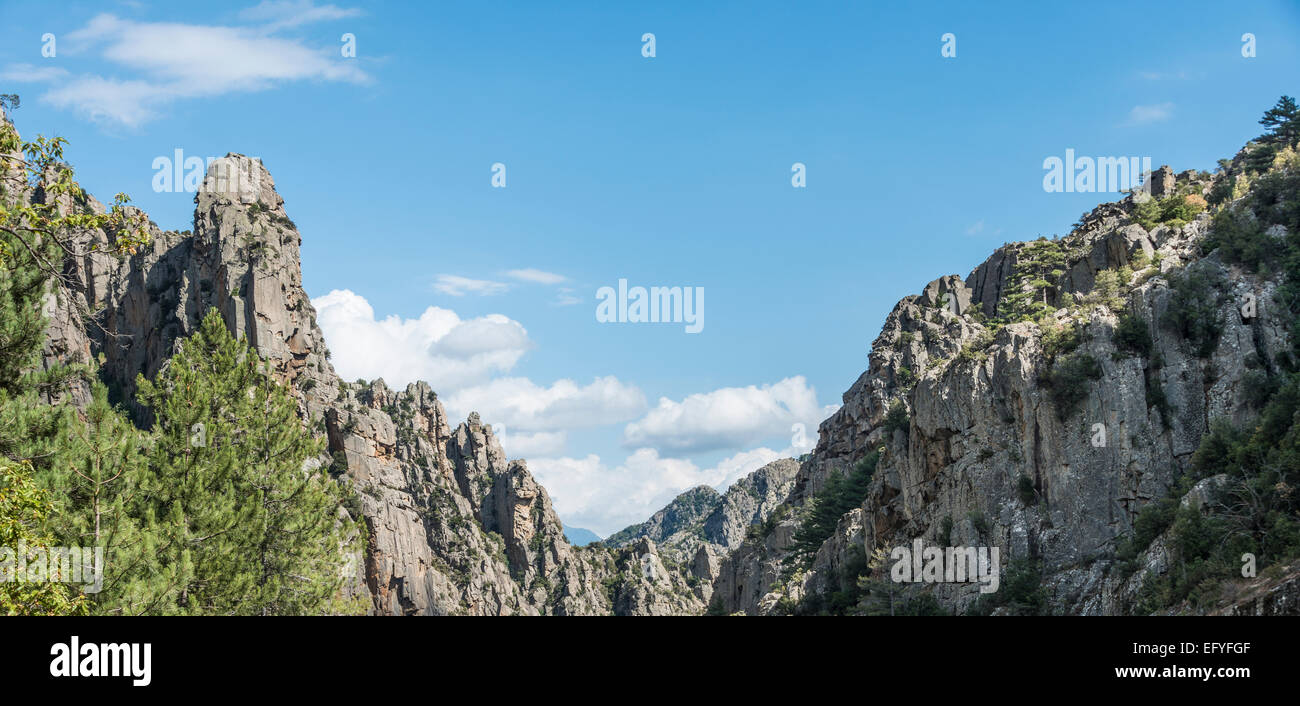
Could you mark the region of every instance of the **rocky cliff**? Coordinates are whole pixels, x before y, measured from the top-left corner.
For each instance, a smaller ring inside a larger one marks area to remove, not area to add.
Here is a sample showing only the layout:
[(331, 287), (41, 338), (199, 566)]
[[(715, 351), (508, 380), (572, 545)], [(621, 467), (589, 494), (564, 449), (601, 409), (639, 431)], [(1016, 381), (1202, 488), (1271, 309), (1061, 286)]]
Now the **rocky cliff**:
[[(1207, 214), (1155, 223), (1143, 209), (1154, 199), (1200, 201), (1222, 186), (1222, 176), (1162, 169), (1150, 177), (1148, 190), (1093, 209), (1063, 238), (1005, 245), (965, 277), (943, 276), (895, 305), (873, 345), (866, 370), (843, 396), (843, 406), (821, 425), (817, 449), (802, 461), (777, 460), (720, 493), (692, 488), (648, 520), (589, 547), (570, 547), (546, 491), (476, 416), (450, 421), (435, 392), (421, 382), (393, 391), (382, 381), (347, 383), (338, 378), (300, 277), (300, 235), (262, 162), (234, 153), (213, 163), (196, 197), (193, 231), (169, 232), (151, 225), (151, 244), (126, 258), (113, 254), (114, 232), (86, 231), (64, 265), (74, 290), (48, 299), (45, 360), (92, 365), (143, 426), (150, 421), (133, 403), (136, 375), (153, 376), (211, 308), (273, 363), (277, 376), (294, 390), (303, 424), (328, 443), (321, 461), (355, 496), (346, 511), (364, 516), (369, 539), (347, 591), (367, 598), (378, 615), (659, 614), (810, 612), (853, 591), (877, 552), (921, 540), (931, 546), (998, 546), (1005, 565), (1032, 558), (1045, 599), (1057, 613), (1131, 613), (1146, 577), (1169, 572), (1171, 539), (1166, 531), (1122, 562), (1117, 554), (1143, 509), (1173, 493), (1214, 420), (1247, 423), (1257, 415), (1257, 389), (1273, 380), (1293, 343), (1277, 300), (1282, 275), (1247, 272), (1203, 247), (1212, 222)], [(1218, 612), (1273, 613), (1294, 610), (1295, 567), (1243, 586)], [(869, 484), (827, 535), (809, 539), (812, 511), (840, 491), (840, 479), (865, 473)], [(922, 589), (943, 612), (964, 611), (980, 597), (976, 584), (942, 583)], [(1175, 500), (1202, 503), (1218, 480), (1209, 477)], [(1211, 337), (1186, 318), (1189, 307), (1218, 325)], [(103, 211), (99, 201), (60, 202), (64, 212)], [(85, 402), (87, 389), (72, 389), (73, 401)]]
[[(1170, 494), (1215, 419), (1243, 424), (1258, 414), (1251, 388), (1272, 379), (1291, 346), (1282, 307), (1274, 305), (1281, 275), (1253, 275), (1202, 249), (1212, 219), (1204, 212), (1185, 222), (1140, 225), (1141, 204), (1157, 199), (1204, 199), (1224, 177), (1162, 168), (1150, 177), (1147, 189), (1093, 209), (1063, 239), (1007, 244), (965, 277), (943, 276), (895, 305), (873, 345), (867, 370), (843, 396), (843, 407), (821, 425), (818, 446), (798, 472), (783, 520), (742, 544), (723, 561), (714, 590), (719, 610), (752, 614), (816, 611), (835, 595), (856, 595), (854, 581), (868, 570), (869, 552), (913, 545), (999, 547), (1004, 564), (1031, 558), (1050, 610), (1078, 614), (1132, 613), (1145, 578), (1169, 570), (1166, 537), (1158, 537), (1125, 569), (1115, 556), (1143, 507)], [(868, 492), (810, 557), (796, 556), (796, 537), (809, 508), (833, 475), (844, 476), (866, 458), (875, 462)], [(974, 583), (938, 583), (924, 588), (944, 612), (966, 610), (980, 596)], [(1220, 329), (1211, 337), (1178, 322), (1191, 305)], [(1285, 228), (1261, 224), (1280, 238)], [(1206, 490), (1202, 482), (1182, 502)]]
[[(292, 387), (304, 425), (328, 441), (328, 454), (319, 460), (356, 495), (350, 511), (363, 515), (370, 534), (348, 591), (368, 598), (377, 614), (673, 614), (701, 612), (705, 600), (690, 584), (701, 584), (683, 569), (668, 570), (650, 540), (619, 550), (570, 547), (547, 494), (520, 460), (509, 461), (491, 429), (474, 414), (454, 427), (433, 390), (421, 382), (394, 392), (381, 379), (365, 384), (342, 382), (335, 372), (311, 303), (302, 287), (299, 251), (302, 239), (262, 162), (234, 153), (213, 162), (196, 196), (193, 232), (165, 232), (150, 223), (151, 243), (125, 259), (113, 253), (114, 232), (80, 232), (64, 268), (75, 284), (70, 295), (50, 295), (44, 362), (83, 363), (95, 367), (114, 395), (147, 426), (147, 415), (133, 403), (137, 375), (154, 376), (170, 357), (180, 339), (196, 331), (203, 314), (216, 307), (232, 331), (245, 338), (272, 363), (279, 380)], [(101, 203), (88, 197), (83, 203), (59, 203), (64, 212), (103, 211)], [(74, 401), (85, 402), (89, 389), (73, 389)], [(40, 203), (45, 197), (38, 188), (29, 197)]]

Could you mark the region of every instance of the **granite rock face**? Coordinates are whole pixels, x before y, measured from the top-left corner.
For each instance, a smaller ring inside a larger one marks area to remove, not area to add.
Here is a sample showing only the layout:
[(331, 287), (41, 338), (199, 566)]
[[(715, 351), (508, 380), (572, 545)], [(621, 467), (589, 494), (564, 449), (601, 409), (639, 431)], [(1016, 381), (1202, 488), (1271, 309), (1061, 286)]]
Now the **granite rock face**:
[[(213, 163), (196, 197), (193, 232), (151, 230), (151, 244), (126, 258), (112, 254), (116, 233), (91, 230), (77, 235), (80, 255), (64, 261), (74, 291), (46, 299), (47, 332), (42, 365), (72, 362), (94, 365), (117, 398), (148, 425), (146, 411), (132, 407), (137, 375), (153, 377), (211, 308), (272, 363), (276, 376), (294, 391), (303, 425), (327, 443), (320, 462), (354, 491), (368, 534), (347, 592), (364, 597), (379, 615), (675, 615), (717, 612), (763, 615), (791, 612), (807, 601), (823, 601), (861, 572), (866, 553), (912, 544), (999, 547), (1003, 562), (1031, 556), (1043, 561), (1043, 586), (1055, 611), (1079, 614), (1129, 613), (1145, 576), (1169, 571), (1169, 536), (1157, 537), (1127, 572), (1116, 571), (1115, 548), (1143, 507), (1169, 493), (1213, 419), (1252, 419), (1247, 386), (1289, 347), (1285, 323), (1273, 314), (1279, 280), (1243, 273), (1202, 250), (1210, 219), (1144, 229), (1134, 214), (1144, 199), (1210, 192), (1212, 179), (1163, 167), (1152, 175), (1149, 189), (1090, 211), (1063, 240), (1005, 244), (966, 276), (944, 275), (896, 304), (873, 345), (866, 370), (843, 396), (843, 406), (823, 423), (812, 455), (772, 462), (720, 493), (704, 486), (687, 491), (647, 521), (585, 548), (568, 544), (547, 492), (477, 416), (451, 421), (434, 391), (421, 382), (393, 391), (381, 380), (344, 383), (336, 374), (300, 274), (301, 237), (262, 162), (233, 153)], [(796, 558), (795, 547), (808, 511), (832, 480), (874, 453), (880, 455), (863, 502), (845, 513), (818, 548)], [(1172, 282), (1191, 269), (1215, 283), (1208, 299), (1223, 327), (1210, 349), (1197, 352), (1182, 333), (1161, 323), (1176, 300)], [(1240, 585), (1217, 612), (1252, 614), (1297, 613), (1296, 568)], [(1041, 303), (1057, 308), (1055, 322), (989, 324), (1024, 292), (1022, 272), (1046, 247), (1056, 254)], [(1066, 356), (1087, 357), (1097, 364), (1077, 395), (1065, 395), (1052, 383), (1055, 367)], [(1150, 350), (1137, 355), (1116, 340), (1123, 310), (1149, 327)], [(960, 612), (977, 598), (975, 584), (940, 584), (928, 590), (941, 607)], [(99, 201), (59, 202), (64, 212), (104, 211)], [(1210, 493), (1208, 485), (1191, 489), (1182, 502), (1198, 507)], [(1078, 331), (1074, 347), (1062, 353), (1060, 331)], [(84, 386), (70, 391), (74, 404), (89, 399)], [(1254, 300), (1255, 316), (1239, 305)]]
[[(233, 153), (212, 163), (196, 196), (193, 232), (165, 232), (150, 224), (151, 244), (127, 258), (111, 254), (115, 234), (92, 230), (75, 236), (84, 257), (69, 258), (64, 267), (77, 283), (74, 302), (51, 294), (46, 307), (48, 325), (43, 364), (75, 362), (94, 364), (117, 398), (148, 425), (147, 413), (133, 404), (137, 374), (152, 378), (166, 363), (181, 339), (196, 331), (203, 316), (215, 307), (232, 331), (245, 339), (272, 364), (275, 376), (292, 388), (304, 426), (327, 441), (328, 452), (319, 460), (356, 493), (368, 533), (364, 555), (356, 557), (357, 573), (345, 590), (369, 599), (377, 615), (633, 614), (699, 613), (705, 603), (687, 584), (686, 572), (664, 568), (652, 543), (633, 549), (571, 548), (545, 489), (534, 480), (523, 461), (509, 460), (490, 429), (474, 415), (453, 427), (434, 391), (422, 382), (394, 392), (381, 379), (363, 384), (342, 382), (335, 372), (311, 302), (302, 287), (299, 232), (286, 213), (271, 176), (260, 161)], [(90, 198), (84, 203), (60, 203), (64, 210), (104, 210)], [(74, 403), (88, 400), (88, 389), (73, 389)], [(29, 197), (43, 198), (38, 188)]]
[[(1168, 494), (1214, 419), (1247, 422), (1253, 415), (1246, 389), (1250, 376), (1270, 369), (1289, 346), (1285, 322), (1271, 314), (1279, 281), (1229, 268), (1200, 248), (1210, 223), (1207, 213), (1184, 225), (1143, 228), (1132, 215), (1148, 194), (1133, 193), (1119, 202), (1099, 205), (1065, 238), (1046, 245), (1061, 256), (1042, 296), (1058, 310), (1053, 332), (1029, 321), (988, 328), (1017, 289), (1016, 272), (1043, 244), (1015, 243), (1001, 247), (967, 277), (944, 276), (895, 305), (872, 348), (868, 369), (843, 396), (843, 406), (822, 424), (817, 448), (800, 468), (781, 521), (762, 536), (748, 540), (722, 560), (713, 593), (720, 610), (754, 615), (784, 611), (810, 596), (824, 598), (843, 586), (845, 566), (862, 571), (866, 552), (909, 545), (998, 547), (1003, 561), (1032, 557), (1042, 560), (1043, 584), (1055, 611), (1079, 614), (1130, 613), (1146, 572), (1164, 572), (1162, 538), (1141, 555), (1136, 576), (1114, 569), (1116, 543), (1131, 532), (1138, 511)], [(843, 474), (872, 452), (880, 455), (867, 496), (805, 562), (792, 554), (801, 515), (834, 474)], [(1170, 282), (1192, 269), (1215, 283), (1208, 297), (1223, 330), (1208, 352), (1194, 350), (1184, 335), (1163, 323), (1175, 295)], [(1098, 366), (1077, 400), (1053, 393), (1054, 334), (1074, 327), (1080, 335), (1071, 356), (1090, 358)], [(1166, 167), (1155, 173), (1153, 187), (1161, 196), (1208, 193), (1213, 181), (1192, 171), (1176, 175)], [(1119, 317), (1126, 309), (1150, 328), (1150, 352), (1138, 355), (1116, 342)], [(976, 584), (941, 583), (927, 589), (946, 610), (962, 611), (978, 597)], [(1247, 316), (1240, 307), (1253, 297), (1259, 315)]]

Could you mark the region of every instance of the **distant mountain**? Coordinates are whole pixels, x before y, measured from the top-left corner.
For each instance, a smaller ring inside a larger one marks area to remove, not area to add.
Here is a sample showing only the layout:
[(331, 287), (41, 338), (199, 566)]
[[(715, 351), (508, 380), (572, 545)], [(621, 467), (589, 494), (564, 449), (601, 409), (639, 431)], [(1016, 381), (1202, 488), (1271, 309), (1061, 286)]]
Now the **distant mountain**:
[(565, 527), (563, 532), (565, 537), (572, 546), (584, 546), (591, 543), (601, 541), (601, 537), (590, 530), (584, 528), (574, 527)]
[(713, 545), (720, 555), (740, 547), (751, 525), (764, 523), (771, 513), (788, 498), (800, 468), (799, 462), (793, 459), (781, 459), (770, 463), (736, 482), (722, 495), (709, 486), (698, 486), (684, 492), (645, 522), (630, 526), (606, 538), (605, 545), (612, 547), (624, 547), (643, 537), (650, 539), (662, 548), (676, 554), (679, 561), (689, 561), (702, 544)]

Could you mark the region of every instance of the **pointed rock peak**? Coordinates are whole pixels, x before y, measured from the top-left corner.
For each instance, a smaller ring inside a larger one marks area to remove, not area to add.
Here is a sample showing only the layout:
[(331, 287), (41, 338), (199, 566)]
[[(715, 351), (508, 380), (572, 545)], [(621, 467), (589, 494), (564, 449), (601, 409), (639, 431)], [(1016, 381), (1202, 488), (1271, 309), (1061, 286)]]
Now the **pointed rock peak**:
[(278, 210), (283, 203), (283, 199), (276, 193), (273, 178), (259, 159), (235, 153), (230, 153), (223, 157), (212, 161), (209, 165), (203, 182), (196, 196), (196, 201), (201, 209), (206, 205), (238, 203), (247, 206), (257, 206), (269, 210)]
[(657, 547), (654, 541), (647, 537), (639, 537), (631, 546), (632, 550), (637, 557), (648, 555), (658, 556), (658, 552)]
[(932, 281), (923, 289), (921, 300), (925, 306), (946, 309), (957, 315), (964, 314), (970, 305), (972, 293), (963, 280), (957, 275), (948, 275)]

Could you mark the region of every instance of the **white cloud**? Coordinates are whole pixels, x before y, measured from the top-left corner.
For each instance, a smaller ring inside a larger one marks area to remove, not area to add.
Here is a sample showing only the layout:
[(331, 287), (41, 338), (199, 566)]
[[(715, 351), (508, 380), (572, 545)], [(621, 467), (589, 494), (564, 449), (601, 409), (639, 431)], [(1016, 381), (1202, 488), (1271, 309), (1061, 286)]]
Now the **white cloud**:
[(361, 11), (355, 8), (340, 8), (334, 5), (315, 6), (312, 0), (264, 0), (257, 5), (240, 11), (239, 17), (246, 21), (265, 24), (272, 29), (294, 27), (309, 23), (336, 20), (359, 16)]
[(91, 121), (117, 123), (130, 127), (138, 126), (158, 116), (157, 106), (171, 99), (166, 90), (144, 81), (122, 81), (95, 76), (81, 76), (50, 90), (39, 98), (57, 108), (72, 109)]
[(567, 280), (566, 276), (531, 268), (510, 270), (506, 274), (510, 277), (522, 281), (541, 284), (551, 285), (558, 284)]
[(560, 516), (569, 524), (589, 528), (605, 537), (629, 525), (643, 521), (685, 490), (700, 485), (708, 485), (723, 490), (736, 480), (771, 461), (790, 455), (763, 448), (742, 452), (721, 461), (715, 466), (702, 469), (689, 460), (661, 457), (655, 449), (644, 448), (633, 451), (619, 466), (609, 467), (595, 454), (580, 458), (541, 458), (528, 460), (529, 469), (548, 491)]
[(68, 75), (67, 71), (61, 67), (51, 66), (38, 66), (28, 63), (20, 63), (7, 66), (0, 74), (0, 80), (15, 82), (46, 82), (62, 78)]
[(691, 394), (680, 402), (664, 398), (641, 420), (628, 424), (624, 431), (624, 445), (630, 448), (653, 447), (669, 454), (747, 447), (764, 440), (782, 437), (791, 438), (793, 424), (804, 424), (806, 437), (815, 437), (818, 424), (837, 409), (838, 405), (820, 406), (815, 391), (802, 376), (795, 376), (771, 385), (725, 388), (706, 393)]
[[(442, 397), (444, 404), (453, 418), (461, 418), (476, 410), (487, 423), (506, 425), (508, 429), (539, 430), (576, 429), (624, 422), (644, 412), (647, 403), (641, 389), (609, 376), (597, 378), (587, 385), (581, 386), (571, 380), (562, 379), (547, 387), (540, 386), (525, 378), (500, 378)], [(527, 455), (517, 450), (507, 448), (512, 457)]]
[(755, 449), (740, 452), (719, 462), (712, 471), (723, 475), (723, 480), (714, 485), (719, 491), (723, 491), (736, 481), (777, 459), (794, 457), (807, 450), (789, 448), (781, 452), (774, 451), (765, 447), (760, 447)]
[(579, 304), (584, 301), (573, 294), (574, 289), (569, 287), (560, 287), (555, 300), (551, 303), (555, 306), (570, 306)]
[(389, 385), (402, 386), (416, 380), (425, 380), (440, 394), (483, 382), (493, 374), (510, 371), (532, 344), (522, 324), (498, 314), (463, 321), (454, 311), (435, 307), (428, 307), (418, 319), (403, 319), (394, 315), (377, 321), (373, 309), (364, 298), (348, 290), (335, 290), (312, 301), (318, 313), (318, 322), (325, 335), (335, 368), (344, 379), (382, 377)]
[(1140, 105), (1133, 107), (1129, 114), (1129, 123), (1135, 125), (1150, 124), (1168, 120), (1172, 115), (1175, 106), (1171, 101), (1157, 104), (1147, 105)]
[(474, 279), (456, 275), (439, 274), (433, 286), (435, 290), (453, 296), (462, 296), (466, 294), (487, 295), (494, 295), (503, 293), (509, 288), (508, 284), (494, 281)]
[[(509, 458), (515, 459), (548, 456), (558, 456), (564, 452), (568, 434), (562, 431), (554, 432), (517, 432), (503, 425), (492, 424), (494, 434)], [(453, 415), (453, 419), (459, 419)]]
[(980, 220), (969, 227), (965, 231), (967, 235), (976, 235), (982, 233), (985, 228), (985, 224), (984, 220)]
[[(314, 49), (297, 40), (269, 36), (275, 27), (234, 27), (134, 21), (103, 13), (93, 18), (87, 25), (60, 38), (60, 50), (72, 56), (97, 50), (103, 59), (135, 74), (127, 77), (82, 74), (52, 88), (40, 98), (57, 107), (75, 110), (89, 119), (136, 127), (158, 116), (162, 108), (177, 99), (211, 97), (230, 93), (260, 91), (289, 82), (307, 80), (360, 83), (368, 82), (370, 77), (353, 62), (340, 57), (336, 44)], [(46, 72), (37, 80), (52, 81), (63, 77)], [(23, 65), (10, 65), (5, 72), (18, 71)]]

